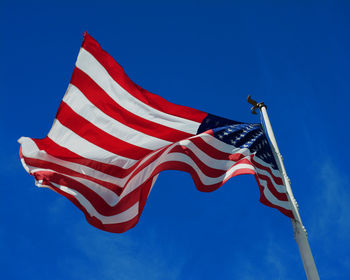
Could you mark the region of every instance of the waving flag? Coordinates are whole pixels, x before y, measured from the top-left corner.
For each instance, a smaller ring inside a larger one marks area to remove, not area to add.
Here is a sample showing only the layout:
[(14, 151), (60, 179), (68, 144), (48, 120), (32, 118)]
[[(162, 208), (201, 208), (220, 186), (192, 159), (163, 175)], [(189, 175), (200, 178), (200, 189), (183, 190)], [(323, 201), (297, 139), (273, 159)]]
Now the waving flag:
[(170, 103), (162, 98), (143, 89), (131, 81), (122, 68), (90, 35), (86, 33), (77, 60), (70, 84), (57, 113), (54, 123), (47, 137), (43, 139), (35, 139), (23, 137), (18, 140), (21, 145), (20, 155), (24, 168), (35, 177), (37, 186), (49, 188), (66, 197), (83, 211), (89, 223), (103, 230), (113, 232), (123, 232), (136, 225), (159, 172), (163, 170), (181, 170), (190, 173), (198, 190), (207, 192), (217, 189), (231, 177), (241, 174), (254, 174), (261, 192), (260, 201), (264, 204), (277, 209), (289, 217), (293, 217), (284, 186), (268, 141), (260, 124), (247, 124), (222, 118), (191, 108)]

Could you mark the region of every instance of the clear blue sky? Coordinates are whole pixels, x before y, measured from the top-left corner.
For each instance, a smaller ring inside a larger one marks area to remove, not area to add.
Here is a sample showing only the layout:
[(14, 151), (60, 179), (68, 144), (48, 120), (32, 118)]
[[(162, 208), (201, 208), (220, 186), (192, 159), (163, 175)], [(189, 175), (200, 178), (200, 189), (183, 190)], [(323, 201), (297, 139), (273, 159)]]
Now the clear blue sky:
[(87, 279), (170, 279), (304, 279), (304, 273), (289, 219), (277, 211), (258, 203), (259, 192), (254, 177), (246, 175), (233, 178), (213, 194), (198, 192), (188, 174), (174, 171), (163, 172), (153, 189), (138, 225), (125, 234), (112, 234), (98, 230), (87, 223), (82, 213), (66, 199), (47, 189), (36, 189), (33, 178), (20, 165), (17, 139), (22, 136), (44, 138), (51, 127), (57, 109), (67, 87), (81, 43), (83, 31), (87, 31), (125, 68), (131, 79), (143, 87), (173, 102), (239, 121), (258, 122), (259, 118), (250, 114), (246, 98), (249, 94), (268, 105), (268, 110), (300, 210), (319, 271), (321, 279), (350, 279), (350, 209), (348, 133), (350, 80), (349, 64), (350, 60), (350, 5), (348, 1), (281, 1), (230, 1), (122, 1), (40, 1), (0, 1), (0, 126), (1, 136), (0, 177), (0, 266), (2, 279)]

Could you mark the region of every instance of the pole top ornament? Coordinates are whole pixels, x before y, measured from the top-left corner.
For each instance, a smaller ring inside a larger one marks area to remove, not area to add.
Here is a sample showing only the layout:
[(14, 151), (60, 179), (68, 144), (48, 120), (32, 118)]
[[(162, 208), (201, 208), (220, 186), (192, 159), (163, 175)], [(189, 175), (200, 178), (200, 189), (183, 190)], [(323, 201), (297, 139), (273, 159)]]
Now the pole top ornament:
[(261, 109), (263, 107), (267, 108), (265, 107), (267, 106), (263, 103), (265, 102), (259, 102), (259, 103), (250, 97), (252, 96), (250, 95), (248, 95), (247, 99), (248, 103), (249, 103), (254, 106), (251, 109), (252, 114), (257, 114), (256, 109)]

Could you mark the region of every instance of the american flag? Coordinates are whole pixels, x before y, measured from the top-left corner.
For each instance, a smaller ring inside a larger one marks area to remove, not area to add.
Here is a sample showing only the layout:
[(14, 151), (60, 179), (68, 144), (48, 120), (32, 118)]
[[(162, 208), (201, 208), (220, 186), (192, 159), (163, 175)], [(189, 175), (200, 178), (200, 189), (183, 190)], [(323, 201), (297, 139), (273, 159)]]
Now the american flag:
[(19, 138), (21, 161), (27, 172), (34, 176), (37, 186), (49, 188), (71, 200), (85, 215), (88, 222), (96, 227), (109, 232), (123, 232), (135, 226), (139, 219), (149, 194), (161, 170), (180, 170), (190, 173), (198, 190), (206, 192), (216, 190), (230, 178), (240, 174), (254, 174), (261, 192), (260, 201), (264, 204), (277, 209), (289, 217), (293, 216), (283, 183), (267, 138), (261, 125), (242, 123), (223, 118), (191, 108), (173, 104), (160, 97), (145, 90), (131, 81), (122, 68), (89, 34), (85, 33), (70, 84), (58, 110), (54, 123), (47, 137), (43, 139), (36, 139), (25, 137)]

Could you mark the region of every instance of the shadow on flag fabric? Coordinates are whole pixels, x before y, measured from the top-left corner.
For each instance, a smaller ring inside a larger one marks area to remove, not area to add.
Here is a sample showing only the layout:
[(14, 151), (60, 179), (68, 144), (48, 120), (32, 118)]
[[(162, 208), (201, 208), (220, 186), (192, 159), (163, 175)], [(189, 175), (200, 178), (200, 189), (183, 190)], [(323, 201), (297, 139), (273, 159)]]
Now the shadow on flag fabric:
[(27, 172), (34, 176), (37, 186), (49, 188), (71, 200), (85, 215), (89, 223), (100, 229), (111, 232), (123, 232), (135, 226), (139, 219), (149, 194), (161, 170), (180, 170), (190, 173), (198, 190), (206, 192), (214, 191), (225, 183), (229, 178), (241, 174), (254, 174), (260, 190), (260, 200), (263, 204), (277, 209), (289, 217), (293, 217), (284, 186), (268, 141), (261, 125), (238, 122), (216, 116), (191, 108), (173, 104), (160, 97), (145, 90), (131, 81), (122, 67), (86, 32), (67, 91), (61, 103), (52, 127), (46, 138), (38, 140), (22, 136), (19, 140), (21, 161)]

